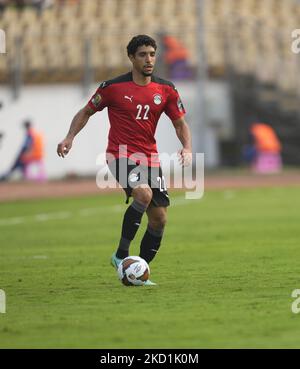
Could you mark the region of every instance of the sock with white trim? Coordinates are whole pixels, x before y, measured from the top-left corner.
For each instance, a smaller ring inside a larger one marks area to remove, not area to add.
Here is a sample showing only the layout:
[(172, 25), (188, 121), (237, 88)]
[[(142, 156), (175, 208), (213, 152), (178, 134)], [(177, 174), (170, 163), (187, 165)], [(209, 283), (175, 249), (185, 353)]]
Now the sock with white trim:
[(122, 227), (122, 231), (118, 249), (116, 253), (116, 256), (121, 259), (125, 258), (125, 257), (129, 256), (129, 249), (131, 241), (133, 240), (141, 223), (142, 217), (147, 208), (148, 207), (144, 205), (135, 200), (131, 204), (127, 209), (124, 215)]
[(164, 228), (163, 228), (159, 230), (155, 230), (153, 229), (148, 225), (147, 229), (141, 242), (140, 251), (140, 255), (138, 255), (149, 263), (153, 260), (157, 253), (160, 247), (161, 241), (163, 236)]

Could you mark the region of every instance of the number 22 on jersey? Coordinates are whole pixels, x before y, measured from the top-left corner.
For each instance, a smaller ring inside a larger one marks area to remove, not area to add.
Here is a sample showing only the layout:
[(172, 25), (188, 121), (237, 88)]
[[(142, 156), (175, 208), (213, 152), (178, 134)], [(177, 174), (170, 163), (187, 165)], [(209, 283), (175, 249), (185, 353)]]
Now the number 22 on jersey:
[(136, 119), (139, 120), (147, 120), (149, 119), (148, 115), (149, 109), (150, 111), (150, 106), (148, 105), (144, 105), (138, 104), (137, 107), (137, 112)]

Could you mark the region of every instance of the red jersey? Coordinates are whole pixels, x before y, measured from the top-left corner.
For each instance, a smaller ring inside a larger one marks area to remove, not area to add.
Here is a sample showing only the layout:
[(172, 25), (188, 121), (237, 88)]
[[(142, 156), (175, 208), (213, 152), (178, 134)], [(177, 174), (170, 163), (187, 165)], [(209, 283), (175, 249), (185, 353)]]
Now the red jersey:
[[(113, 154), (115, 158), (124, 157), (130, 157), (141, 164), (151, 166), (159, 166), (159, 161), (155, 137), (155, 133), (158, 121), (164, 111), (172, 121), (176, 120), (185, 114), (185, 110), (175, 86), (171, 82), (152, 76), (151, 81), (148, 85), (144, 86), (137, 85), (133, 80), (131, 71), (114, 79), (101, 83), (99, 87), (87, 104), (94, 111), (100, 111), (107, 107), (110, 124), (108, 140), (107, 153)], [(122, 150), (126, 144), (126, 151)]]

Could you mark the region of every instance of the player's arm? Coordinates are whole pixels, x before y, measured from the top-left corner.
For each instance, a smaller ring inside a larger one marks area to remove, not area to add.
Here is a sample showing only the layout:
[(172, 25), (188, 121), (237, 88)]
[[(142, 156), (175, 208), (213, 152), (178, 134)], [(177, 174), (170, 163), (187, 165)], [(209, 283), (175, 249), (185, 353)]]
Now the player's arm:
[(96, 112), (87, 105), (77, 113), (74, 117), (71, 123), (69, 131), (66, 137), (63, 141), (58, 144), (57, 150), (57, 154), (62, 157), (64, 158), (65, 154), (66, 156), (70, 150), (72, 146), (73, 141), (75, 137), (84, 127), (87, 123), (90, 117)]
[(173, 121), (172, 122), (174, 127), (178, 138), (182, 144), (183, 148), (178, 152), (180, 164), (186, 166), (191, 164), (192, 158), (192, 148), (191, 133), (188, 125), (186, 121), (185, 120), (184, 116), (183, 116)]

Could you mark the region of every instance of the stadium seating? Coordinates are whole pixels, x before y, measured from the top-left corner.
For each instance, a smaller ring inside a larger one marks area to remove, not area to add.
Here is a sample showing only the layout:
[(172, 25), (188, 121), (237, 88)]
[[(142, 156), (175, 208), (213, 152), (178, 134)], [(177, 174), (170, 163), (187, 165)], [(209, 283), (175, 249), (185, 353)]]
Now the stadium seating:
[[(284, 149), (283, 155), (286, 162), (299, 163), (300, 159), (297, 149), (300, 135), (299, 86), (297, 77), (300, 73), (300, 54), (293, 54), (291, 47), (292, 40), (291, 31), (300, 27), (300, 0), (209, 0), (205, 1), (189, 0), (53, 0), (53, 6), (41, 11), (31, 7), (26, 7), (21, 11), (9, 5), (0, 15), (0, 28), (6, 32), (6, 55), (0, 55), (0, 83), (10, 84), (16, 64), (21, 65), (23, 83), (52, 83), (81, 82), (88, 74), (95, 81), (106, 79), (127, 71), (130, 66), (126, 53), (126, 47), (130, 38), (137, 34), (148, 34), (160, 41), (164, 34), (177, 37), (188, 51), (191, 78), (196, 75), (200, 64), (206, 66), (208, 77), (230, 81), (233, 101), (237, 148), (246, 134), (247, 128), (245, 124), (240, 124), (246, 116), (257, 112), (266, 121), (272, 122), (282, 140)], [(162, 43), (160, 44), (159, 57), (163, 61)], [(161, 70), (165, 73), (169, 69), (162, 66)], [(199, 53), (199, 45), (205, 46)]]
[[(7, 82), (12, 62), (17, 56), (16, 40), (18, 36), (22, 43), (22, 69), (25, 83), (54, 81), (60, 82), (79, 81), (82, 76), (85, 61), (88, 60), (96, 78), (100, 75), (113, 75), (118, 71), (125, 70), (129, 66), (125, 50), (128, 40), (137, 33), (148, 33), (156, 37), (163, 32), (178, 37), (188, 49), (191, 65), (195, 70), (199, 64), (198, 55), (198, 1), (194, 0), (79, 0), (75, 1), (54, 2), (53, 6), (39, 13), (34, 8), (28, 7), (21, 11), (9, 6), (0, 17), (0, 28), (5, 30), (7, 37), (7, 56), (0, 56), (0, 82)], [(297, 60), (291, 62), (290, 37), (292, 29), (297, 28), (300, 17), (300, 3), (292, 0), (281, 1), (277, 0), (205, 0), (201, 17), (206, 59), (209, 76), (218, 78), (226, 76), (228, 68), (244, 75), (254, 74), (261, 83), (274, 83), (279, 89), (295, 91), (297, 82), (293, 76), (298, 70)], [(284, 78), (280, 70), (288, 65), (289, 69)], [(90, 50), (90, 54), (85, 56), (86, 50)]]

